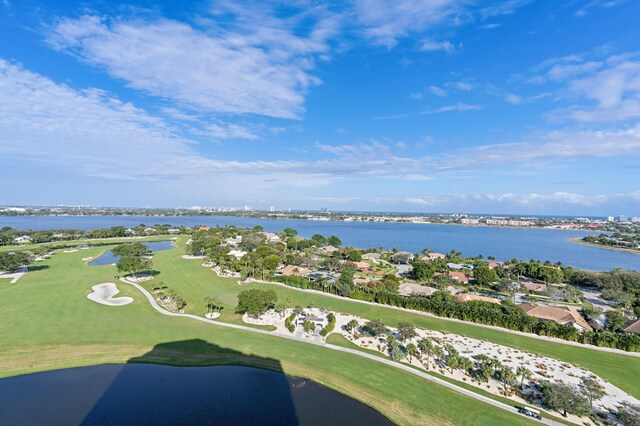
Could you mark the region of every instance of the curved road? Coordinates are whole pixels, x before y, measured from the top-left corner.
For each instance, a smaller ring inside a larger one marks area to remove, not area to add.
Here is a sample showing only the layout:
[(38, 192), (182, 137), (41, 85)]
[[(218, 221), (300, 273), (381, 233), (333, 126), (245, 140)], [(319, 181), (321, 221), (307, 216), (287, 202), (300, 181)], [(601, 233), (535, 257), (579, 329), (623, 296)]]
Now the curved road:
[[(362, 357), (395, 367), (445, 387), (454, 391), (512, 413), (520, 415), (526, 418), (532, 419), (517, 412), (514, 407), (496, 400), (489, 398), (446, 381), (439, 378), (417, 370), (408, 366), (383, 358), (356, 350), (330, 344), (314, 342), (303, 338), (262, 330), (240, 325), (227, 323), (216, 321), (190, 314), (183, 314), (170, 312), (158, 305), (153, 296), (142, 286), (125, 278), (120, 278), (120, 281), (131, 285), (138, 289), (147, 299), (153, 308), (158, 312), (166, 316), (185, 317), (218, 326), (230, 328), (288, 339), (324, 347), (329, 349), (347, 353)], [(560, 426), (563, 424), (544, 417), (539, 423), (543, 424), (556, 426)]]

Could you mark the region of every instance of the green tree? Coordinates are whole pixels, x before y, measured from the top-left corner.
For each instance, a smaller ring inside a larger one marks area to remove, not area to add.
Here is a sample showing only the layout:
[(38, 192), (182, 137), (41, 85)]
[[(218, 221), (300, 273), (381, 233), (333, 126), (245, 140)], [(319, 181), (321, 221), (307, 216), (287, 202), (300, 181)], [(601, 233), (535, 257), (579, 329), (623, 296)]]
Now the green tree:
[(290, 238), (297, 236), (298, 232), (294, 229), (290, 228), (285, 228), (283, 231), (284, 235)]
[(26, 252), (0, 252), (0, 270), (7, 271), (11, 272), (17, 270), (26, 266), (32, 261), (32, 257)]
[(593, 409), (593, 403), (607, 395), (604, 386), (600, 384), (598, 380), (592, 377), (588, 376), (582, 376), (581, 380), (579, 385), (582, 390), (589, 401), (591, 409)]
[(373, 319), (375, 320), (368, 321), (362, 328), (364, 332), (370, 335), (375, 337), (386, 334), (388, 331), (386, 327), (383, 322), (379, 319)]
[(612, 331), (616, 331), (622, 328), (626, 322), (626, 319), (624, 315), (618, 311), (610, 310), (605, 313), (605, 317), (608, 324), (608, 328)]
[(349, 297), (354, 289), (355, 289), (355, 285), (353, 279), (354, 275), (354, 271), (350, 269), (345, 269), (341, 274), (338, 280), (337, 285), (337, 289), (339, 294), (346, 297)]
[(477, 283), (482, 286), (488, 286), (497, 281), (498, 279), (497, 273), (492, 269), (485, 265), (479, 265), (473, 270), (474, 277)]
[(354, 319), (352, 319), (347, 324), (346, 323), (344, 327), (346, 331), (352, 333), (350, 332), (356, 331), (359, 326), (359, 324), (358, 320)]
[(252, 228), (253, 232), (264, 232), (264, 228), (262, 226), (258, 225), (257, 225)]
[(562, 383), (543, 382), (541, 385), (542, 395), (545, 404), (548, 408), (561, 412), (564, 418), (568, 413), (579, 416), (583, 416), (590, 413), (590, 409), (589, 400), (585, 397), (579, 394), (577, 389), (569, 385)]
[(126, 257), (127, 256), (147, 256), (151, 254), (151, 252), (147, 246), (139, 242), (132, 243), (120, 244), (112, 249), (112, 253), (118, 256)]
[(636, 405), (625, 403), (623, 403), (617, 413), (618, 419), (623, 426), (635, 426), (640, 425), (640, 405)]
[(409, 343), (406, 347), (410, 363), (412, 362), (412, 358), (418, 355), (419, 353), (417, 346), (413, 343)]
[(422, 358), (426, 358), (427, 361), (426, 368), (429, 369), (430, 359), (434, 356), (436, 347), (430, 339), (426, 338), (422, 338), (418, 343), (418, 347), (421, 355), (420, 359), (422, 362)]
[(340, 247), (342, 244), (342, 242), (338, 237), (334, 236), (330, 236), (327, 240), (328, 244), (335, 247)]
[(398, 332), (401, 336), (402, 340), (406, 340), (405, 339), (409, 340), (417, 336), (417, 334), (415, 330), (415, 326), (413, 324), (406, 322), (400, 322), (398, 325)]
[(517, 367), (516, 372), (516, 376), (520, 378), (520, 387), (523, 388), (525, 380), (529, 380), (533, 377), (533, 373), (523, 365)]
[(516, 373), (514, 373), (513, 369), (506, 365), (502, 365), (499, 369), (497, 375), (498, 381), (502, 384), (505, 394), (508, 394), (510, 390), (516, 382)]
[(391, 359), (396, 362), (400, 362), (406, 358), (408, 354), (407, 349), (402, 345), (396, 341), (389, 344), (389, 350)]
[(241, 291), (238, 295), (238, 304), (236, 308), (236, 313), (246, 313), (250, 315), (257, 316), (270, 309), (274, 308), (277, 300), (277, 294), (272, 290), (264, 290), (253, 289)]
[(117, 261), (116, 266), (117, 270), (124, 273), (136, 275), (142, 272), (150, 270), (152, 267), (152, 260), (145, 257), (139, 256), (128, 255), (122, 257)]
[(327, 238), (319, 234), (315, 234), (310, 238), (319, 246), (323, 246), (327, 244)]
[(310, 320), (304, 320), (303, 324), (303, 328), (305, 332), (310, 334), (311, 333), (314, 331), (316, 326), (314, 322)]

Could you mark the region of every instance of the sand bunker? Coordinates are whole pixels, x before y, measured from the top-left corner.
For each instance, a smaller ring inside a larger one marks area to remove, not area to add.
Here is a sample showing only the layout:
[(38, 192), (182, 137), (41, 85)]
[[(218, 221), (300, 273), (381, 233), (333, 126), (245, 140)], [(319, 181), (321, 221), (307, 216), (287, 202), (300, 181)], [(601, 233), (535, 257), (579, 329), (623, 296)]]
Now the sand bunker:
[(62, 252), (67, 253), (73, 253), (79, 251), (75, 249), (71, 249), (69, 250), (65, 250)]
[(93, 301), (104, 305), (111, 306), (122, 306), (131, 303), (134, 299), (130, 297), (123, 297), (113, 298), (113, 296), (119, 293), (119, 291), (114, 283), (104, 283), (102, 284), (94, 285), (92, 288), (93, 292), (87, 295), (87, 298)]

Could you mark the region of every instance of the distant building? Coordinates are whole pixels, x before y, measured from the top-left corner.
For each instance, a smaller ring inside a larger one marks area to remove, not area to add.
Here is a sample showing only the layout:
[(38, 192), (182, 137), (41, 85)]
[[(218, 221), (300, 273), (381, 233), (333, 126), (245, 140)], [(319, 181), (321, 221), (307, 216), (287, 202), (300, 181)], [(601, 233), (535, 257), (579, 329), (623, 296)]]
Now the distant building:
[(547, 286), (546, 284), (542, 284), (534, 283), (530, 281), (526, 281), (521, 284), (527, 289), (525, 290), (539, 293), (543, 293), (547, 291)]
[(607, 218), (607, 222), (614, 222), (615, 220), (614, 216), (608, 216)]
[(635, 216), (631, 218), (631, 222), (634, 223), (640, 223), (640, 217)]
[(25, 236), (20, 236), (13, 239), (13, 242), (16, 244), (24, 244), (31, 243), (32, 241), (32, 240), (29, 236), (23, 235)]
[(627, 222), (628, 219), (626, 215), (620, 215), (617, 217), (617, 221), (620, 222)]
[(330, 245), (328, 245), (320, 248), (322, 251), (328, 254), (332, 254), (335, 252), (340, 251), (340, 249)]
[(234, 249), (234, 250), (229, 251), (228, 254), (235, 257), (238, 260), (245, 256), (247, 253), (248, 252), (244, 251)]
[(361, 258), (367, 260), (375, 260), (380, 259), (381, 256), (380, 253), (366, 253), (361, 256)]
[(477, 225), (479, 224), (479, 220), (478, 219), (474, 219), (464, 218), (465, 219), (461, 219), (461, 224), (468, 225)]
[(432, 252), (427, 254), (421, 258), (424, 261), (431, 261), (437, 259), (442, 259), (446, 257), (446, 255), (440, 253)]

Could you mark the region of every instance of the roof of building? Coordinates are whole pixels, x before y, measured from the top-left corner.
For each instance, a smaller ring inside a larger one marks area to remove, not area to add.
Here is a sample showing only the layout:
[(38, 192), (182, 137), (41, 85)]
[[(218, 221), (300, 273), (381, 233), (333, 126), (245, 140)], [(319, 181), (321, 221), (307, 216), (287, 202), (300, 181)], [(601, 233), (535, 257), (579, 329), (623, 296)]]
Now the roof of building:
[(625, 332), (630, 333), (640, 333), (640, 319), (635, 319), (637, 320), (629, 320), (624, 326), (622, 330)]
[(528, 304), (527, 303), (518, 305), (526, 313), (531, 316), (541, 319), (551, 320), (559, 324), (567, 324), (569, 323), (574, 324), (587, 331), (592, 331), (592, 328), (582, 316), (573, 308), (565, 306), (552, 307), (548, 306)]
[(367, 262), (359, 261), (361, 262), (354, 262), (354, 265), (359, 269), (365, 269), (369, 267), (371, 265)]
[(380, 253), (375, 253), (366, 253), (362, 255), (362, 258), (365, 259), (378, 259), (382, 256), (381, 255)]
[(438, 289), (431, 287), (410, 283), (404, 283), (399, 286), (398, 290), (398, 294), (406, 296), (413, 294), (425, 295), (429, 296), (438, 291)]
[(501, 303), (500, 299), (484, 296), (467, 293), (457, 295), (456, 299), (460, 302), (464, 303), (474, 301), (479, 301), (497, 304)]
[(548, 285), (544, 284), (535, 283), (528, 281), (522, 283), (523, 286), (529, 291), (539, 292), (543, 292), (547, 291), (547, 286)]
[(277, 271), (277, 272), (285, 276), (300, 276), (309, 275), (312, 271), (309, 269), (304, 267), (293, 265), (288, 265)]
[(331, 245), (327, 245), (320, 248), (322, 250), (326, 252), (327, 253), (332, 253), (340, 250), (340, 249), (335, 247)]
[(424, 260), (430, 260), (444, 258), (447, 256), (441, 253), (432, 252), (427, 254), (421, 258)]
[(469, 277), (465, 274), (461, 272), (451, 271), (450, 270), (447, 274), (449, 277), (460, 282), (467, 283), (469, 282)]

